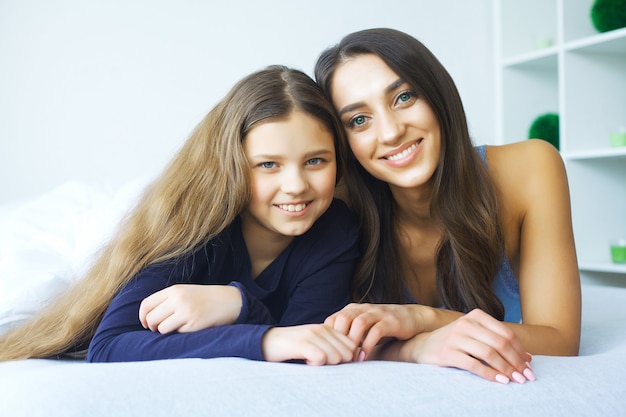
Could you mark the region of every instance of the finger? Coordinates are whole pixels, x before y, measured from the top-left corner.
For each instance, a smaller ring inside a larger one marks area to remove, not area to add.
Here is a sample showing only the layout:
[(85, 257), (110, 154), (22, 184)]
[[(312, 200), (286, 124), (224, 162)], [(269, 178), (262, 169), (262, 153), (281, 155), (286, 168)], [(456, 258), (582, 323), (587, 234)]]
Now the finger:
[(377, 322), (370, 328), (365, 336), (361, 345), (361, 349), (365, 352), (365, 360), (371, 351), (372, 352), (377, 345), (381, 342), (382, 338), (386, 336), (384, 329), (384, 322)]
[(159, 331), (159, 325), (166, 319), (175, 313), (166, 303), (161, 303), (152, 309), (146, 316), (146, 320), (147, 326), (151, 331), (155, 332)]
[[(310, 365), (316, 366), (336, 364), (341, 362), (342, 354), (330, 341), (322, 337), (323, 338), (316, 338), (308, 343), (305, 353), (306, 363)], [(346, 359), (347, 362), (350, 359)]]
[(315, 365), (336, 364), (351, 361), (353, 357), (356, 346), (347, 336), (325, 326), (311, 328), (311, 333), (305, 351), (306, 362), (311, 365)]
[[(494, 351), (486, 353), (491, 357), (489, 358), (482, 357), (492, 366), (509, 375), (516, 371), (523, 374), (528, 372), (528, 359), (530, 359), (513, 331), (502, 323), (484, 312), (480, 312), (476, 313), (472, 312), (472, 319), (478, 319), (476, 331), (472, 333), (473, 337), (492, 348)], [(497, 351), (497, 356), (492, 353)]]
[(141, 323), (144, 328), (148, 328), (147, 316), (152, 310), (163, 302), (167, 297), (165, 293), (161, 290), (147, 297), (140, 303), (139, 312), (139, 319)]
[[(511, 346), (523, 361), (524, 363), (532, 361), (532, 356), (525, 350), (513, 331), (502, 323), (483, 311), (477, 309), (475, 313), (478, 316), (482, 318), (481, 322), (485, 327), (498, 334), (509, 342)], [(470, 312), (472, 315), (474, 312)]]
[(160, 334), (166, 334), (181, 330), (186, 323), (179, 315), (174, 313), (164, 319), (157, 325), (157, 329)]
[(347, 334), (350, 339), (359, 345), (362, 343), (367, 334), (374, 325), (378, 322), (377, 317), (373, 314), (369, 312), (364, 312), (356, 317), (352, 320), (349, 332)]
[(352, 317), (348, 314), (341, 312), (334, 314), (334, 318), (328, 322), (330, 323), (323, 323), (333, 329), (345, 335), (349, 333), (352, 321)]
[(458, 364), (455, 366), (460, 369), (464, 369), (472, 373), (485, 379), (503, 384), (508, 384), (511, 380), (509, 377), (481, 361), (467, 354), (463, 354), (458, 357)]
[(328, 329), (326, 340), (336, 349), (340, 356), (340, 362), (347, 362), (351, 361), (354, 356), (355, 352), (357, 348), (357, 344), (353, 342), (350, 338), (343, 334), (332, 329)]
[[(463, 346), (467, 354), (474, 359), (480, 359), (481, 365), (477, 365), (472, 361), (474, 368), (468, 369), (472, 372), (492, 380), (497, 380), (502, 383), (502, 376), (519, 383), (524, 383), (528, 380), (534, 381), (536, 378), (534, 373), (528, 364), (524, 363), (520, 370), (508, 360), (503, 352), (510, 352), (510, 347), (507, 348), (506, 344), (499, 341), (494, 342), (493, 339), (501, 339), (500, 336), (484, 328), (484, 331), (476, 331), (471, 335), (476, 338), (470, 338), (463, 341)], [(485, 370), (482, 366), (486, 366), (494, 372)], [(499, 345), (495, 349), (494, 345)], [(499, 379), (495, 378), (500, 375)], [(488, 339), (488, 342), (483, 341)]]

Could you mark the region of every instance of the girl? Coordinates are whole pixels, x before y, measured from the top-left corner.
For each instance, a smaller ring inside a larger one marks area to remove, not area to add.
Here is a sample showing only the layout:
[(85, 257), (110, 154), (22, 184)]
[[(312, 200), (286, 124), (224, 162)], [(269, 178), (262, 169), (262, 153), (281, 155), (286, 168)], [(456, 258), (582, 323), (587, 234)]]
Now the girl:
[(356, 245), (358, 234), (356, 224), (346, 206), (332, 197), (344, 154), (343, 133), (332, 108), (312, 79), (300, 71), (276, 66), (254, 73), (237, 83), (220, 103), (200, 123), (174, 159), (146, 193), (84, 278), (38, 317), (13, 330), (0, 339), (0, 360), (51, 357), (89, 346), (88, 361), (126, 361), (192, 357), (201, 358), (236, 356), (269, 361), (302, 360), (311, 364), (333, 364), (351, 360), (356, 345), (344, 335), (319, 323), (329, 314), (343, 307), (349, 299), (349, 282), (358, 253)]
[[(346, 131), (351, 153), (345, 176), (345, 196), (361, 219), (364, 257), (358, 266), (353, 286), (356, 301), (410, 304), (354, 304), (325, 321), (361, 345), (360, 360), (367, 357), (411, 361), (463, 368), (490, 380), (502, 382), (535, 380), (530, 354), (577, 355), (580, 335), (580, 284), (571, 221), (568, 186), (563, 163), (557, 151), (544, 141), (535, 140), (503, 146), (473, 147), (460, 97), (448, 72), (425, 46), (405, 33), (389, 29), (375, 29), (352, 33), (319, 57), (315, 71), (317, 81), (334, 104)], [(390, 337), (396, 339), (375, 349), (379, 341)]]

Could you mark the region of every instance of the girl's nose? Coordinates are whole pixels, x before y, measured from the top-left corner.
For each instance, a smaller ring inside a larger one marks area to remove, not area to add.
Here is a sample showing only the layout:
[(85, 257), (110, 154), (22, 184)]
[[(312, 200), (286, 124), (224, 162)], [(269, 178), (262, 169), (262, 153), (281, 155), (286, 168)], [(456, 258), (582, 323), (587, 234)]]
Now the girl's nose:
[(285, 171), (281, 179), (282, 180), (281, 189), (284, 193), (290, 194), (297, 195), (302, 193), (308, 189), (308, 183), (306, 178), (300, 170), (295, 169)]

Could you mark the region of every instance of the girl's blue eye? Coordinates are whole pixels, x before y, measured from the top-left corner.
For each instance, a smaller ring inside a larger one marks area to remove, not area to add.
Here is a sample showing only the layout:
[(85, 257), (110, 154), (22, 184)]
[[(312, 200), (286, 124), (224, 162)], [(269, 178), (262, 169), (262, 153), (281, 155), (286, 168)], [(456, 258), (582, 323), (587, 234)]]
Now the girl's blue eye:
[(259, 165), (263, 167), (264, 168), (269, 169), (277, 167), (275, 162), (264, 162)]
[(322, 163), (322, 159), (320, 158), (312, 158), (307, 161), (307, 165), (320, 165)]

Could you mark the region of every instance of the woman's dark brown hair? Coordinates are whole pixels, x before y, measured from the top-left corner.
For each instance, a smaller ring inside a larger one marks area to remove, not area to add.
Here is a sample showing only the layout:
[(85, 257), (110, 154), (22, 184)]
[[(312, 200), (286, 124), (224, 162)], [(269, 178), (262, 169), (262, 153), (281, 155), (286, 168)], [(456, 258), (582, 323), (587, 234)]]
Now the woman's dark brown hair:
[[(364, 54), (374, 54), (381, 58), (398, 76), (414, 88), (418, 96), (429, 104), (439, 123), (441, 138), (440, 160), (432, 178), (433, 190), (430, 209), (432, 218), (443, 227), (443, 238), (439, 245), (436, 257), (438, 293), (444, 305), (450, 309), (466, 312), (474, 308), (480, 308), (501, 320), (504, 315), (503, 305), (492, 289), (492, 283), (503, 261), (503, 240), (498, 211), (495, 189), (486, 167), (472, 144), (461, 99), (451, 76), (430, 50), (410, 35), (393, 29), (370, 29), (349, 34), (336, 45), (323, 52), (318, 59), (315, 69), (316, 80), (330, 100), (334, 71), (347, 59)], [(375, 178), (362, 167), (351, 153), (344, 176), (347, 199), (360, 218), (363, 257), (353, 282), (353, 297), (358, 301), (395, 303), (407, 301), (408, 295), (402, 276), (401, 263), (398, 257), (399, 242), (394, 223), (394, 200), (387, 184)]]

